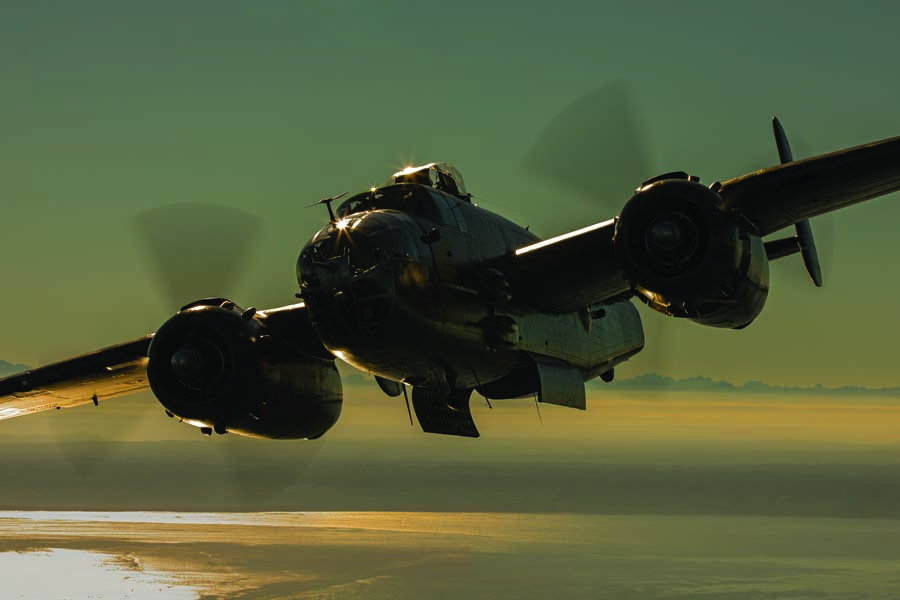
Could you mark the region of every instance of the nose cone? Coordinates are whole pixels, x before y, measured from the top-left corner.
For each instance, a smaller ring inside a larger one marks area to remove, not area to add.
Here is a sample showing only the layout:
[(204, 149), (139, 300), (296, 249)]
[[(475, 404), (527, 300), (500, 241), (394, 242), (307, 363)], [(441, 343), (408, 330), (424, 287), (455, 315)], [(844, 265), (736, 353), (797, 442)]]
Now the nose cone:
[(192, 390), (200, 390), (209, 388), (217, 383), (223, 375), (225, 367), (225, 360), (222, 349), (212, 340), (199, 338), (186, 341), (170, 358), (170, 364), (173, 372), (181, 384)]
[(655, 246), (662, 249), (668, 250), (677, 246), (681, 238), (681, 234), (680, 230), (676, 224), (669, 220), (664, 220), (655, 224), (650, 231), (650, 242)]
[(699, 240), (699, 233), (693, 220), (684, 214), (676, 211), (672, 211), (660, 215), (650, 223), (645, 232), (645, 245), (647, 253), (659, 264), (672, 266), (683, 263), (691, 258), (697, 251)]
[(172, 357), (170, 361), (173, 371), (180, 377), (189, 377), (199, 371), (201, 360), (199, 353), (191, 349), (183, 348), (176, 352)]

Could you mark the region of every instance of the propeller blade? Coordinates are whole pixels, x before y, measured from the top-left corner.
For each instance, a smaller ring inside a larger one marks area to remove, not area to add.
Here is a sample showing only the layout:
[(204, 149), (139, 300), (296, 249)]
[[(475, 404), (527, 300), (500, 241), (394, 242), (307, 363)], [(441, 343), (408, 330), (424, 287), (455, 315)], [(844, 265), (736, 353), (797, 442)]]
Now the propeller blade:
[[(162, 415), (159, 404), (144, 397), (124, 401), (114, 400), (108, 404), (103, 398), (98, 398), (97, 405), (49, 411), (42, 415), (46, 424), (48, 437), (57, 448), (59, 457), (77, 476), (85, 478), (100, 473), (119, 457), (136, 432), (144, 427), (150, 417), (159, 419)], [(103, 421), (102, 425), (98, 428), (98, 421)]]
[[(228, 295), (235, 279), (260, 241), (261, 221), (253, 215), (238, 209), (206, 203), (186, 203), (153, 208), (134, 218), (134, 226), (145, 246), (162, 287), (167, 291), (171, 307), (177, 308), (202, 297), (223, 297)], [(290, 470), (279, 463), (277, 469), (265, 452), (273, 446), (260, 447), (251, 440), (232, 435), (215, 437), (209, 442), (217, 444), (236, 494), (235, 500), (247, 510), (257, 510), (268, 505), (277, 495), (296, 482), (321, 448), (321, 442), (301, 443), (293, 450)]]
[[(258, 240), (261, 224), (257, 217), (239, 210), (211, 204), (177, 204), (148, 210), (134, 218), (134, 225), (151, 256), (159, 279), (169, 295), (170, 307), (176, 308), (201, 297), (223, 295)], [(90, 408), (78, 412), (56, 411), (48, 415), (47, 421), (50, 435), (58, 447), (62, 457), (79, 476), (86, 476), (105, 463), (108, 456), (114, 453), (118, 442), (112, 439), (93, 438), (88, 446), (77, 425), (89, 414)], [(139, 428), (149, 413), (158, 419), (163, 410), (141, 411), (123, 419), (121, 413), (126, 407), (113, 404), (111, 418), (117, 419), (117, 440), (128, 439), (133, 431)], [(94, 411), (111, 412), (101, 397)], [(94, 452), (85, 452), (88, 447), (94, 448)]]
[[(773, 271), (790, 273), (783, 278), (802, 289), (815, 289), (809, 285), (808, 279), (812, 277), (814, 284), (818, 278), (818, 284), (830, 281), (837, 245), (836, 225), (836, 213), (827, 213), (808, 222), (812, 230), (811, 237), (813, 237), (819, 260), (807, 259), (820, 264), (812, 267), (813, 274), (807, 275), (802, 261), (788, 259), (773, 263)], [(854, 132), (860, 143), (883, 138), (886, 132), (898, 132), (897, 123), (885, 120), (867, 120), (854, 126)], [(797, 150), (792, 158), (801, 159), (820, 153), (812, 150), (810, 145), (796, 135), (790, 134), (795, 141), (792, 145)], [(778, 135), (777, 128), (781, 128), (780, 123), (776, 127), (776, 140)], [(802, 235), (799, 230), (797, 235)]]
[(525, 155), (522, 165), (526, 173), (538, 175), (553, 184), (582, 194), (592, 199), (605, 199), (615, 204), (611, 214), (616, 214), (641, 182), (655, 175), (649, 155), (646, 132), (633, 92), (625, 80), (615, 80), (591, 91), (570, 104), (549, 123)]
[(135, 217), (134, 225), (150, 256), (160, 283), (167, 292), (172, 307), (179, 307), (199, 298), (224, 296), (260, 239), (261, 223), (258, 218), (244, 211), (219, 205), (199, 203), (169, 205), (148, 210)]
[(329, 444), (326, 440), (275, 442), (268, 440), (258, 440), (232, 435), (214, 436), (209, 442), (218, 445), (221, 450), (230, 483), (236, 493), (233, 499), (243, 511), (284, 510), (303, 495), (299, 489), (289, 493), (289, 497), (279, 498), (291, 489), (304, 485), (303, 476), (316, 459), (322, 448)]
[[(630, 84), (624, 80), (615, 80), (598, 87), (577, 99), (560, 112), (542, 131), (523, 158), (522, 167), (526, 173), (539, 176), (550, 184), (575, 193), (591, 201), (592, 209), (598, 219), (616, 215), (642, 182), (658, 174), (651, 160), (646, 127)], [(666, 358), (672, 347), (668, 341), (670, 325), (657, 322), (669, 319), (660, 315), (658, 320), (642, 311), (647, 343), (634, 367), (639, 371), (666, 374)]]
[[(815, 154), (811, 146), (804, 138), (792, 133), (790, 146), (787, 142), (781, 122), (773, 118), (773, 125), (775, 132), (775, 147), (777, 154), (773, 154), (771, 158), (759, 157), (748, 164), (741, 174), (753, 172), (787, 161), (804, 159)], [(833, 214), (824, 214), (807, 223), (814, 233), (816, 248), (820, 265), (820, 279), (827, 281), (832, 264), (832, 259), (835, 254), (835, 227)], [(810, 276), (806, 274), (802, 259), (798, 256), (776, 261), (771, 263), (771, 270), (776, 273), (790, 273), (783, 277), (777, 276), (796, 288), (813, 289), (809, 284)]]

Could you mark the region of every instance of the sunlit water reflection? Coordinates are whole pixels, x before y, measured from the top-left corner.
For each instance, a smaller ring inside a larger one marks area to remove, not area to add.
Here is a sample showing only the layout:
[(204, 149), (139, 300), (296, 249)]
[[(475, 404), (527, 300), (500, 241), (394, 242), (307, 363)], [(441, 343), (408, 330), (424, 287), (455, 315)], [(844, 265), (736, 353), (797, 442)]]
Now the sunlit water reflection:
[(900, 521), (880, 520), (749, 517), (703, 517), (442, 513), (328, 512), (306, 513), (0, 512), (0, 576), (4, 583), (3, 598), (293, 598), (539, 598), (682, 599), (809, 598), (814, 597), (895, 599), (900, 596)]
[(194, 586), (173, 583), (171, 573), (145, 571), (135, 557), (119, 557), (87, 551), (63, 549), (51, 549), (41, 551), (0, 553), (0, 578), (3, 582), (4, 598), (43, 600), (53, 598), (65, 599), (78, 598), (136, 600), (156, 600), (163, 598), (174, 600), (191, 600), (199, 597), (201, 590)]

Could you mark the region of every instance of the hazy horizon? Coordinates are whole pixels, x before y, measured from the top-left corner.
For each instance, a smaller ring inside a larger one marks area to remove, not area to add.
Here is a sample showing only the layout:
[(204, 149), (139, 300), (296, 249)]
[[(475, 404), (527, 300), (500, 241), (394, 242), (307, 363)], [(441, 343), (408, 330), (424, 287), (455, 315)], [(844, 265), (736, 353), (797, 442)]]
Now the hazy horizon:
[(601, 513), (779, 515), (895, 518), (900, 507), (900, 400), (887, 397), (833, 397), (698, 393), (686, 391), (645, 392), (590, 389), (587, 412), (542, 405), (539, 414), (531, 399), (491, 403), (473, 399), (473, 416), (483, 436), (475, 440), (425, 434), (409, 425), (403, 400), (384, 397), (375, 387), (348, 386), (342, 419), (323, 439), (312, 441), (270, 441), (227, 436), (203, 437), (196, 428), (167, 419), (151, 394), (0, 421), (0, 445), (5, 457), (6, 484), (0, 495), (1, 509), (96, 510), (438, 510)]
[[(731, 381), (697, 373), (679, 377), (671, 377), (655, 372), (639, 372), (631, 372), (626, 378), (618, 377), (611, 383), (603, 382), (599, 377), (588, 381), (585, 385), (600, 389), (606, 388), (624, 392), (668, 389), (674, 391), (680, 390), (700, 392), (748, 392), (758, 394), (772, 393), (779, 394), (820, 394), (865, 395), (871, 393), (883, 395), (900, 395), (900, 386), (877, 387), (843, 384), (828, 386), (821, 383), (815, 383), (808, 385), (779, 385), (756, 379), (751, 379), (740, 381)], [(359, 371), (338, 359), (338, 364), (344, 386), (375, 385), (372, 374)], [(0, 359), (0, 379), (44, 365), (33, 365), (18, 364)]]

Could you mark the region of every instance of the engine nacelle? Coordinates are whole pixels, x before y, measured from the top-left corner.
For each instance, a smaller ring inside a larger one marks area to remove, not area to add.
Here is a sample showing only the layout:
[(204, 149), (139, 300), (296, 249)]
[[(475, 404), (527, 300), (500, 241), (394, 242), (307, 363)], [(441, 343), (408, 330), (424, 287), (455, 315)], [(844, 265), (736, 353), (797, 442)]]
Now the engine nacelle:
[(187, 306), (163, 324), (155, 334), (149, 348), (147, 373), (151, 389), (163, 406), (173, 415), (196, 426), (208, 427), (219, 433), (232, 432), (240, 435), (273, 439), (319, 438), (336, 423), (342, 409), (342, 385), (333, 357), (318, 356), (299, 345), (311, 345), (312, 339), (292, 339), (297, 336), (314, 336), (304, 314), (290, 322), (291, 330), (285, 331), (284, 321), (269, 323), (270, 318), (240, 309), (231, 302), (217, 299), (212, 303), (200, 302)]
[(623, 208), (616, 226), (615, 251), (626, 277), (639, 297), (657, 312), (714, 327), (742, 328), (750, 324), (763, 309), (769, 288), (768, 261), (761, 238), (725, 210), (720, 195), (700, 183), (687, 179), (663, 179), (648, 184), (639, 189)]

